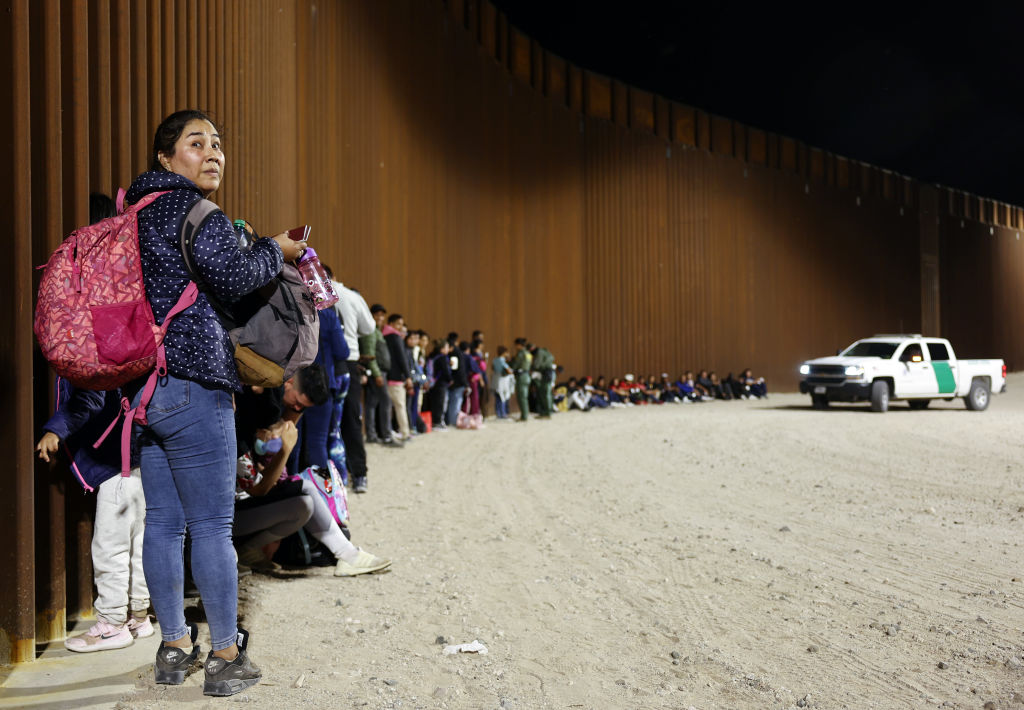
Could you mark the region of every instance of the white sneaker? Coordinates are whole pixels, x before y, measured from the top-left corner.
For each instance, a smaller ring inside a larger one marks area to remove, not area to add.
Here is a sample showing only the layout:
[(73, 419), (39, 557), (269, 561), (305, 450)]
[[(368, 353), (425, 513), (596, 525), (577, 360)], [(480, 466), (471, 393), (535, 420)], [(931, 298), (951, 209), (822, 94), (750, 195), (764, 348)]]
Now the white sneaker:
[(148, 614), (143, 618), (137, 618), (133, 616), (129, 618), (127, 625), (128, 629), (134, 638), (146, 638), (153, 635), (154, 629)]
[(342, 559), (338, 560), (334, 574), (335, 576), (344, 577), (350, 577), (379, 571), (385, 569), (391, 565), (391, 561), (387, 559), (378, 557), (359, 548), (357, 557), (355, 561), (350, 563)]
[(83, 653), (124, 648), (134, 643), (134, 638), (127, 624), (116, 626), (100, 620), (86, 632), (80, 635), (66, 639), (64, 645), (68, 650)]

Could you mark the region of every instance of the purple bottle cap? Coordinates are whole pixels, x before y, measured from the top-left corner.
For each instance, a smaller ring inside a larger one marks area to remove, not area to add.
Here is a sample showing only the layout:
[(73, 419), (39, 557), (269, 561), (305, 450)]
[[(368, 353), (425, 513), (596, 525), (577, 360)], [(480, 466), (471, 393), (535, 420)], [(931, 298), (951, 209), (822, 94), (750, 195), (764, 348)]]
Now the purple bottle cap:
[(302, 255), (299, 259), (299, 263), (314, 259), (318, 259), (317, 255), (315, 251), (312, 247), (307, 247), (304, 251)]

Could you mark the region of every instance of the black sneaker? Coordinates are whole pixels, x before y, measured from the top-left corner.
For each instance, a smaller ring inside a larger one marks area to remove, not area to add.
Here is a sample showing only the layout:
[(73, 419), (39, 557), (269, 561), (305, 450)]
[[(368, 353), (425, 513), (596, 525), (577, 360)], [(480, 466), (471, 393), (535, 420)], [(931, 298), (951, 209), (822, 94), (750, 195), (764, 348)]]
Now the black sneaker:
[(367, 492), (367, 476), (353, 476), (353, 489), (355, 493), (362, 494)]
[(154, 667), (155, 679), (156, 684), (181, 685), (198, 660), (201, 649), (196, 642), (198, 634), (198, 627), (190, 622), (187, 626), (192, 644), (191, 652), (186, 653), (185, 649), (169, 646), (162, 641), (157, 651)]
[(237, 637), (238, 655), (234, 660), (228, 661), (216, 656), (210, 652), (205, 663), (205, 680), (203, 688), (204, 695), (215, 696), (230, 696), (258, 683), (262, 676), (261, 670), (248, 659), (246, 650), (249, 634), (246, 630), (239, 628)]

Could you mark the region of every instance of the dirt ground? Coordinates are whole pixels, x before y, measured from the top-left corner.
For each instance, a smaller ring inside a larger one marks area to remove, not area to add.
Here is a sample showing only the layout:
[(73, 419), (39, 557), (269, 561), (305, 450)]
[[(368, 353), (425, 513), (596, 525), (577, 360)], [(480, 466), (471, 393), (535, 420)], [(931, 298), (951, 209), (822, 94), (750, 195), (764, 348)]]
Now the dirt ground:
[[(156, 688), (146, 671), (119, 708), (157, 708), (178, 701), (200, 709), (237, 701), (278, 708), (700, 708), (1024, 708), (1024, 563), (1021, 546), (1024, 509), (1024, 375), (1016, 375), (986, 413), (970, 413), (959, 400), (916, 412), (899, 403), (884, 416), (853, 405), (815, 412), (804, 395), (781, 394), (762, 401), (653, 406), (568, 414), (522, 424), (489, 420), (485, 430), (426, 435), (400, 450), (370, 448), (370, 493), (352, 499), (354, 541), (394, 560), (393, 571), (369, 577), (339, 580), (329, 568), (247, 577), (242, 584), (244, 623), (252, 632), (251, 656), (265, 670), (263, 683), (228, 701), (202, 697), (200, 672), (176, 688)], [(479, 640), (488, 654), (443, 655), (443, 645)]]

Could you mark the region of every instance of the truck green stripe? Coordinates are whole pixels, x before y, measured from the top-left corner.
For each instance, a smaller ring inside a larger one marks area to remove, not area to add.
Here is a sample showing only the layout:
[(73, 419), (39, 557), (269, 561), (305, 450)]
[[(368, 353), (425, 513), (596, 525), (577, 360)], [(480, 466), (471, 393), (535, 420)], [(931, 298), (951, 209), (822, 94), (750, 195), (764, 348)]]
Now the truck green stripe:
[(931, 362), (938, 385), (938, 392), (941, 394), (956, 393), (956, 385), (949, 363), (944, 361)]

